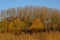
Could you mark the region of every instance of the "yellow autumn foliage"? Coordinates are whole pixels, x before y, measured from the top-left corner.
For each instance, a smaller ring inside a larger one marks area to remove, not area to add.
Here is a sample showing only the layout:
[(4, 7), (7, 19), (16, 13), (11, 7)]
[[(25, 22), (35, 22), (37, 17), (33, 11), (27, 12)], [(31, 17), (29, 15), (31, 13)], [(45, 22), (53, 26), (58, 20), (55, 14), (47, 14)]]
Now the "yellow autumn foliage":
[(5, 18), (2, 22), (1, 20), (0, 27), (2, 31), (7, 31), (8, 23), (8, 22)]
[(36, 18), (33, 20), (33, 22), (30, 28), (30, 29), (34, 28), (32, 29), (43, 29), (44, 27), (44, 26), (40, 19)]
[(12, 29), (20, 29), (24, 27), (25, 27), (25, 23), (18, 18), (17, 17), (14, 21), (9, 24), (9, 28)]
[(0, 31), (1, 33), (2, 24), (0, 21)]
[(12, 29), (14, 26), (13, 22), (10, 22), (9, 27), (9, 29)]

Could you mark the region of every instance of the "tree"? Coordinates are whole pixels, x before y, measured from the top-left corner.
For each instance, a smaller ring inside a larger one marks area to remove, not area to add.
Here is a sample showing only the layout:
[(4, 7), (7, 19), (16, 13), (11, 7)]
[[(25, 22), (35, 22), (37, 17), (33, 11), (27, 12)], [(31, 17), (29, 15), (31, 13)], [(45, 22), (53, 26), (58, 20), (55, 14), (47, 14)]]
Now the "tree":
[(7, 32), (8, 30), (8, 22), (5, 18), (4, 21), (3, 19), (1, 23), (2, 25), (2, 32)]
[(16, 33), (17, 31), (22, 32), (20, 31), (26, 29), (25, 28), (25, 23), (18, 18), (17, 17), (14, 21), (9, 24), (9, 28), (10, 30), (14, 30)]
[(36, 18), (37, 19), (34, 19), (32, 24), (30, 28), (30, 29), (34, 29), (36, 31), (37, 30), (41, 30), (45, 28), (43, 22), (42, 24), (42, 20), (41, 22), (40, 20)]
[(54, 29), (55, 32), (57, 29), (57, 24), (58, 26), (57, 20), (58, 22), (57, 18), (58, 20), (58, 11), (56, 10), (54, 10), (52, 16), (52, 22)]

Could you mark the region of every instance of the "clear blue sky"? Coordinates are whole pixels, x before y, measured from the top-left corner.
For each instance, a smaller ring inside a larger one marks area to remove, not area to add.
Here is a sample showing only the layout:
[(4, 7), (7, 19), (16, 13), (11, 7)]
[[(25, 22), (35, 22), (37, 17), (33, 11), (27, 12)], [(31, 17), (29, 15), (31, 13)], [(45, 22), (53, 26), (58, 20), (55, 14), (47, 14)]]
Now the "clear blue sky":
[(0, 10), (3, 10), (11, 8), (18, 7), (22, 6), (23, 7), (27, 5), (32, 5), (35, 6), (33, 5), (39, 6), (43, 6), (51, 8), (55, 8), (60, 9), (60, 0), (0, 0)]

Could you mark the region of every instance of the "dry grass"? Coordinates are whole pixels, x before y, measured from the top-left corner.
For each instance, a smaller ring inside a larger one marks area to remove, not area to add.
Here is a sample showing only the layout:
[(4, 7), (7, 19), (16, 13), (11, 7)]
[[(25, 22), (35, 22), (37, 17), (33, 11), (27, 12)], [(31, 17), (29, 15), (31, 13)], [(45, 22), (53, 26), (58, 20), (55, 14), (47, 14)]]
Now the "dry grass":
[(60, 40), (60, 32), (51, 32), (49, 33), (45, 32), (41, 32), (43, 33), (38, 33), (28, 34), (22, 33), (18, 36), (19, 35), (15, 35), (10, 33), (0, 33), (0, 40)]

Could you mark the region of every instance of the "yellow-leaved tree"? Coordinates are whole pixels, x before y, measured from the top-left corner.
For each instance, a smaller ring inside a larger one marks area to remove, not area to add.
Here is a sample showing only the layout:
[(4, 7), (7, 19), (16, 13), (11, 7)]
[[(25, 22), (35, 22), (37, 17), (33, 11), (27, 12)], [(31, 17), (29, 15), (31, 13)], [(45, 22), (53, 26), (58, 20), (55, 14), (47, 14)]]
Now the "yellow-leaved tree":
[(3, 32), (7, 32), (8, 28), (8, 21), (5, 19), (1, 21), (2, 31)]
[(41, 20), (37, 18), (36, 17), (33, 21), (32, 25), (31, 25), (30, 29), (36, 29), (34, 30), (43, 29), (45, 28)]
[(14, 21), (9, 24), (9, 29), (14, 30), (23, 30), (25, 27), (25, 23), (18, 18), (14, 19), (16, 20), (12, 20)]

